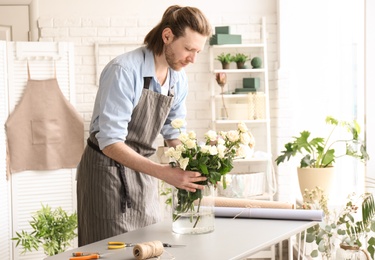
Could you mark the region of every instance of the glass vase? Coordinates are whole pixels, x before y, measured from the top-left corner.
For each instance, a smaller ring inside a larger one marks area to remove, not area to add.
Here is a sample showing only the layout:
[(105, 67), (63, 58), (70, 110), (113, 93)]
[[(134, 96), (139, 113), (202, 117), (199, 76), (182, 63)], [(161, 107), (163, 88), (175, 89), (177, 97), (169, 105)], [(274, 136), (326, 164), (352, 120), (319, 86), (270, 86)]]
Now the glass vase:
[(198, 190), (195, 192), (189, 192), (183, 189), (173, 188), (172, 195), (173, 193), (172, 202), (172, 231), (179, 234), (200, 234), (209, 233), (214, 231), (214, 223), (215, 219), (214, 212), (214, 187), (211, 185), (205, 185), (203, 190)]

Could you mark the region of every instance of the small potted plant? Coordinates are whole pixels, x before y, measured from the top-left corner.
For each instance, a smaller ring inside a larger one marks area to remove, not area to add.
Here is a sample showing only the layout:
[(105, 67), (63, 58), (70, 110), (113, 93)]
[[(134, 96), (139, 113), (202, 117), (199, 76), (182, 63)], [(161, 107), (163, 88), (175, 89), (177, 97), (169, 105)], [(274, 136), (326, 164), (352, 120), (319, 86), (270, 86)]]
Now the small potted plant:
[(246, 67), (245, 65), (246, 61), (250, 60), (250, 57), (242, 53), (238, 53), (234, 56), (233, 57), (233, 61), (236, 62), (237, 68), (238, 69), (245, 69)]
[(21, 233), (16, 232), (16, 236), (11, 239), (17, 241), (16, 246), (22, 245), (23, 249), (22, 254), (26, 253), (27, 251), (38, 250), (40, 245), (42, 245), (46, 255), (51, 256), (65, 251), (71, 244), (71, 242), (77, 235), (75, 231), (77, 227), (77, 214), (75, 213), (69, 215), (60, 207), (53, 210), (48, 206), (42, 206), (42, 209), (36, 212), (32, 217), (33, 220), (28, 222), (33, 229), (32, 233), (22, 230)]
[[(344, 156), (350, 156), (359, 159), (363, 162), (369, 159), (364, 142), (359, 138), (360, 130), (359, 124), (354, 120), (350, 122), (348, 121), (340, 121), (328, 115), (325, 120), (327, 124), (332, 125), (332, 128), (327, 137), (328, 138), (318, 137), (310, 139), (311, 132), (307, 131), (302, 131), (299, 136), (293, 137), (292, 141), (285, 144), (285, 148), (275, 160), (277, 165), (288, 160), (292, 157), (301, 156), (300, 164), (297, 170), (301, 193), (302, 195), (305, 188), (310, 189), (310, 190), (317, 186), (322, 187), (328, 193), (334, 171), (333, 165), (336, 158)], [(339, 129), (343, 130), (348, 135), (342, 139), (331, 141), (332, 133)], [(341, 155), (333, 148), (340, 144), (346, 147)]]
[(223, 70), (224, 69), (229, 69), (230, 63), (233, 62), (233, 56), (229, 53), (220, 53), (222, 54), (218, 55), (216, 59), (221, 62)]

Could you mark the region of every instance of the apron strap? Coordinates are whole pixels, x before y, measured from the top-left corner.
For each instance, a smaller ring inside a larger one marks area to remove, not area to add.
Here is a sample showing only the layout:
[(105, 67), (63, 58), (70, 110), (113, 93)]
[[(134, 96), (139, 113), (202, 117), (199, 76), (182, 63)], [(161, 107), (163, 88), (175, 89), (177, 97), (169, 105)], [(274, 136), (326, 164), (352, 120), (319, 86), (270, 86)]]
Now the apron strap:
[(115, 161), (115, 166), (119, 169), (121, 181), (124, 187), (125, 191), (125, 197), (124, 195), (121, 199), (121, 204), (122, 212), (125, 213), (126, 207), (128, 208), (132, 208), (132, 206), (129, 193), (129, 189), (127, 181), (125, 174), (125, 171), (124, 166), (119, 163)]
[[(152, 77), (144, 77), (144, 87), (142, 88), (146, 89), (149, 89), (150, 84)], [(168, 96), (173, 97), (174, 97), (174, 86), (171, 86), (168, 91)]]
[(146, 89), (149, 89), (150, 84), (152, 77), (144, 77), (144, 87), (142, 88)]

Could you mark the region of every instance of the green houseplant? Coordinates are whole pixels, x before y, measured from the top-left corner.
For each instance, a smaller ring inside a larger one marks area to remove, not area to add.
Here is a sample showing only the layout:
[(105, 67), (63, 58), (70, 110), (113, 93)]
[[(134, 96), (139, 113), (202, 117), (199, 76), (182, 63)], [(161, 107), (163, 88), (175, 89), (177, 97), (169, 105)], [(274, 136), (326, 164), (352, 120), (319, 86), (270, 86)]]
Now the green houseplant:
[(243, 69), (247, 67), (245, 65), (246, 61), (250, 60), (250, 57), (242, 53), (236, 53), (233, 57), (233, 61), (236, 62), (237, 68), (239, 69)]
[(65, 251), (71, 244), (71, 242), (77, 235), (75, 231), (77, 227), (77, 214), (75, 213), (68, 215), (60, 206), (53, 211), (47, 204), (46, 206), (42, 205), (42, 208), (33, 215), (32, 220), (28, 222), (33, 229), (32, 233), (22, 230), (20, 233), (16, 231), (16, 236), (11, 239), (17, 241), (16, 246), (22, 245), (23, 249), (22, 253), (24, 254), (28, 251), (38, 250), (40, 245), (42, 245), (46, 255), (51, 256)]
[[(369, 157), (366, 151), (365, 143), (359, 138), (360, 131), (360, 127), (356, 120), (350, 121), (340, 121), (328, 115), (325, 119), (326, 123), (333, 126), (327, 138), (320, 137), (316, 137), (310, 140), (309, 140), (311, 133), (308, 131), (302, 131), (298, 137), (293, 137), (294, 140), (285, 144), (285, 149), (276, 159), (276, 164), (278, 165), (286, 160), (288, 160), (298, 154), (303, 156), (300, 162), (300, 168), (304, 168), (308, 167), (313, 168), (324, 168), (333, 166), (335, 159), (345, 155), (360, 159), (361, 161), (365, 161), (369, 159)], [(333, 141), (330, 139), (333, 133), (337, 128), (341, 128), (347, 131), (351, 135), (347, 138)], [(345, 144), (346, 149), (345, 154), (337, 155), (335, 152), (334, 146), (340, 143)]]
[(328, 207), (328, 199), (324, 191), (317, 187), (312, 190), (305, 190), (304, 195), (304, 203), (302, 206), (303, 209), (322, 209), (324, 213), (324, 221), (315, 225), (306, 231), (306, 243), (316, 244), (316, 248), (310, 252), (310, 256), (315, 257), (321, 256), (324, 259), (333, 259), (337, 246), (345, 250), (352, 250), (357, 252), (362, 251), (370, 260), (369, 255), (374, 259), (375, 251), (375, 238), (372, 232), (375, 232), (375, 203), (372, 193), (365, 193), (358, 197), (354, 194), (350, 194), (344, 207), (338, 211)]
[[(369, 159), (364, 142), (359, 138), (360, 130), (360, 126), (355, 120), (351, 121), (340, 121), (330, 116), (326, 116), (325, 122), (332, 127), (326, 138), (320, 137), (310, 138), (311, 133), (308, 131), (302, 131), (299, 136), (293, 137), (292, 141), (285, 144), (285, 148), (275, 160), (277, 165), (294, 157), (301, 156), (299, 166), (297, 169), (298, 178), (301, 194), (303, 194), (305, 189), (311, 190), (317, 186), (321, 187), (329, 195), (334, 177), (334, 163), (336, 158), (347, 156), (353, 157), (363, 162)], [(344, 137), (333, 140), (334, 133), (340, 130)], [(336, 148), (342, 148), (336, 150)]]
[(233, 56), (229, 53), (222, 53), (216, 57), (217, 60), (221, 62), (223, 70), (224, 69), (229, 69), (229, 66), (232, 61), (233, 63)]

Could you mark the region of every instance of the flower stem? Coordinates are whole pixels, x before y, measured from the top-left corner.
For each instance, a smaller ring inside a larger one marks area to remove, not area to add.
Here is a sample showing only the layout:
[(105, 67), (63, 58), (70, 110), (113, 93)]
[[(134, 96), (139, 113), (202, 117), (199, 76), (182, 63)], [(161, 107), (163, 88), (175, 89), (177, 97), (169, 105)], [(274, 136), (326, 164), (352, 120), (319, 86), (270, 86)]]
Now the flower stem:
[(197, 208), (197, 212), (198, 216), (193, 226), (194, 229), (197, 225), (200, 219), (200, 215), (198, 214), (199, 212), (202, 198), (199, 198), (198, 207)]

